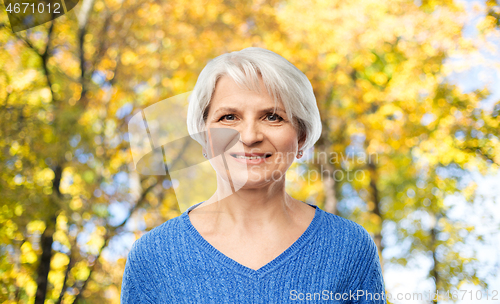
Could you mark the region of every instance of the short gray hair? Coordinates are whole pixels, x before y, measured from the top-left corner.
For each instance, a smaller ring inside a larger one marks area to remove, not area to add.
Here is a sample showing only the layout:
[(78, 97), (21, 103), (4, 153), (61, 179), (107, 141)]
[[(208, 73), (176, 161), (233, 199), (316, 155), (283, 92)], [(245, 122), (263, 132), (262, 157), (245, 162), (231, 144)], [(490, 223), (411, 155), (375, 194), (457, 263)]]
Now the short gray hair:
[(218, 79), (224, 76), (229, 76), (237, 83), (249, 89), (260, 93), (259, 76), (261, 76), (264, 84), (270, 96), (274, 98), (276, 104), (278, 100), (282, 101), (286, 112), (294, 126), (298, 129), (299, 136), (305, 136), (305, 141), (302, 147), (305, 150), (313, 146), (321, 135), (322, 126), (316, 100), (311, 83), (303, 73), (283, 57), (271, 51), (262, 48), (250, 47), (240, 51), (223, 54), (210, 61), (201, 72), (194, 89), (189, 97), (189, 103), (187, 119), (188, 133), (204, 147), (204, 140), (198, 134), (206, 129), (205, 125), (211, 99)]

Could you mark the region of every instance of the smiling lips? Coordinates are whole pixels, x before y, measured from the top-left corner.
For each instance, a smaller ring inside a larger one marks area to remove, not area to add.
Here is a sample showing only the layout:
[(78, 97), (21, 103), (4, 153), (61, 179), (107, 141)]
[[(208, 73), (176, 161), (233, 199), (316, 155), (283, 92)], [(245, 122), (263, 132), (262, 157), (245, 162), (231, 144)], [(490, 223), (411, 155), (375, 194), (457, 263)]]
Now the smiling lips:
[(259, 164), (265, 162), (265, 159), (271, 157), (272, 153), (230, 153), (230, 154), (233, 158), (234, 159), (239, 162), (249, 164)]

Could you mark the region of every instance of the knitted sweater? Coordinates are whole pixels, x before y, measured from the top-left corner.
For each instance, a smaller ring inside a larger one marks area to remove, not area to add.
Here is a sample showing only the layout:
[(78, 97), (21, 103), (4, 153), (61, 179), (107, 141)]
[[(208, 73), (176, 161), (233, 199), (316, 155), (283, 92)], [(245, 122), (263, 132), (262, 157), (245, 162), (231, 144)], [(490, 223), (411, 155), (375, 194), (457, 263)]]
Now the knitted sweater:
[(158, 303), (354, 303), (386, 303), (384, 285), (376, 245), (363, 227), (351, 221), (326, 212), (316, 206), (315, 217), (300, 238), (276, 258), (258, 270), (246, 267), (224, 255), (204, 239), (192, 225), (187, 213), (200, 204), (191, 207), (178, 217), (167, 221), (144, 235), (134, 243), (127, 260), (122, 283), (121, 304)]

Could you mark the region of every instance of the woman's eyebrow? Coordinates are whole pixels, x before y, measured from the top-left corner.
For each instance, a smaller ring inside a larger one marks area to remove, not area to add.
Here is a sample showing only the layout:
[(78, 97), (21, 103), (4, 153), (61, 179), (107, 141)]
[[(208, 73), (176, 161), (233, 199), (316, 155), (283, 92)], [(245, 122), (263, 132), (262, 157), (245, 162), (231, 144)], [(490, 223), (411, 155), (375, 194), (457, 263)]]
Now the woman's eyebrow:
[[(269, 107), (258, 111), (261, 113), (278, 112), (286, 113), (286, 112), (283, 108), (277, 107), (278, 108), (273, 107)], [(222, 112), (227, 112), (236, 113), (240, 111), (236, 108), (232, 107), (223, 107), (216, 109), (213, 115), (214, 115), (219, 112), (224, 111)]]

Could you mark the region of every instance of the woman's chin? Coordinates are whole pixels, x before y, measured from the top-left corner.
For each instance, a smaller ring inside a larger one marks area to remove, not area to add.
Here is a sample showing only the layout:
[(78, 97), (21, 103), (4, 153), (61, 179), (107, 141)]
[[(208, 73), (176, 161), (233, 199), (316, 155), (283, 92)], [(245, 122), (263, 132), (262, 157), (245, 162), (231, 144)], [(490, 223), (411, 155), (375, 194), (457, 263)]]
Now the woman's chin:
[(237, 187), (235, 187), (235, 191), (237, 192), (243, 190), (252, 190), (263, 189), (268, 184), (264, 183), (247, 182), (247, 183), (241, 186)]
[(280, 181), (280, 178), (269, 176), (253, 176), (249, 175), (247, 180), (239, 180), (238, 178), (234, 179), (233, 177), (233, 183), (235, 190), (239, 190), (241, 189), (245, 190), (258, 189), (267, 187), (272, 184)]

